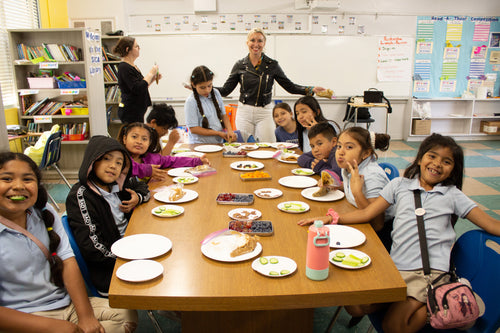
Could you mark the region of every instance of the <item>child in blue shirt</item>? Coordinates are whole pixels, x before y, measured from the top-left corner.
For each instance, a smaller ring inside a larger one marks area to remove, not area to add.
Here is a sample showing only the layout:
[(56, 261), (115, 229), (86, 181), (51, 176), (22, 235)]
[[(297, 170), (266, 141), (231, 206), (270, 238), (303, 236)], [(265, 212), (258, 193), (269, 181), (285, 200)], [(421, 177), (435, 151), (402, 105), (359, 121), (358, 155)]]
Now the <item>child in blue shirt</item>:
[[(425, 212), (424, 218), (432, 280), (444, 272), (449, 271), (451, 248), (457, 238), (451, 222), (457, 217), (466, 218), (489, 233), (500, 237), (500, 222), (484, 212), (469, 198), (461, 190), (463, 181), (464, 157), (462, 148), (451, 138), (434, 133), (422, 142), (414, 162), (405, 170), (404, 177), (395, 178), (382, 190), (381, 195), (366, 208), (340, 216), (330, 208), (326, 217), (320, 218), (327, 223), (363, 223), (372, 219), (386, 210), (392, 204), (396, 210), (392, 234), (393, 242), (390, 254), (407, 285), (407, 299), (387, 305), (375, 304), (345, 307), (354, 317), (373, 312), (386, 306), (386, 310), (382, 325), (385, 331), (392, 327), (404, 332), (416, 332), (423, 328), (427, 320), (426, 295), (427, 280), (423, 273), (419, 237), (415, 213), (414, 190), (418, 191), (422, 199), (422, 206)], [(311, 219), (299, 221), (299, 224), (311, 223)]]
[[(41, 183), (41, 173), (36, 163), (24, 154), (7, 152), (0, 155), (0, 268), (0, 331), (5, 332), (84, 332), (116, 332), (133, 331), (137, 325), (137, 311), (110, 308), (107, 299), (94, 297), (88, 298), (85, 286), (67, 236), (57, 213), (47, 202), (48, 195)], [(48, 250), (47, 254), (30, 238), (24, 232), (28, 231)]]
[(237, 136), (233, 131), (230, 121), (225, 112), (223, 112), (224, 108), (222, 97), (217, 89), (213, 89), (213, 81), (214, 73), (204, 66), (198, 66), (193, 70), (190, 81), (193, 93), (186, 99), (184, 110), (185, 114), (186, 124), (189, 129), (189, 144), (200, 143), (222, 143), (225, 141), (237, 141)]
[(297, 126), (295, 121), (293, 117), (293, 113), (290, 107), (287, 103), (279, 103), (274, 106), (273, 111), (273, 116), (276, 126), (275, 132), (276, 142), (282, 142), (293, 143), (298, 144), (298, 139)]
[(324, 170), (329, 170), (331, 175), (337, 180), (337, 183), (341, 183), (341, 170), (336, 161), (335, 156), (337, 140), (335, 129), (328, 122), (321, 122), (311, 127), (308, 133), (311, 151), (302, 154), (298, 159), (299, 166), (312, 169), (316, 174), (320, 174)]

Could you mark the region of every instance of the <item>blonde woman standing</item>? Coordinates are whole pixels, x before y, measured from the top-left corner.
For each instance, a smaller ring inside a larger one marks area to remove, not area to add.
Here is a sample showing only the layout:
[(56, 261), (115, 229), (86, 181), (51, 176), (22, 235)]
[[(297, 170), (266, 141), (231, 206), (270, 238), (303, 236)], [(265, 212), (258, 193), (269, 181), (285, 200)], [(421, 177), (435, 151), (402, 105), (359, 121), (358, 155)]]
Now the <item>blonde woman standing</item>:
[(274, 132), (275, 126), (273, 119), (273, 105), (271, 104), (272, 96), (272, 88), (275, 80), (290, 94), (310, 95), (326, 89), (319, 87), (298, 85), (292, 82), (285, 74), (276, 60), (270, 58), (264, 54), (264, 49), (266, 42), (266, 37), (262, 29), (254, 28), (248, 34), (246, 42), (249, 50), (249, 54), (235, 63), (229, 76), (224, 85), (218, 89), (223, 97), (228, 96), (236, 87), (239, 82), (240, 86), (240, 94), (236, 119), (236, 128), (241, 131), (244, 138), (245, 139), (252, 135), (259, 141), (275, 142)]

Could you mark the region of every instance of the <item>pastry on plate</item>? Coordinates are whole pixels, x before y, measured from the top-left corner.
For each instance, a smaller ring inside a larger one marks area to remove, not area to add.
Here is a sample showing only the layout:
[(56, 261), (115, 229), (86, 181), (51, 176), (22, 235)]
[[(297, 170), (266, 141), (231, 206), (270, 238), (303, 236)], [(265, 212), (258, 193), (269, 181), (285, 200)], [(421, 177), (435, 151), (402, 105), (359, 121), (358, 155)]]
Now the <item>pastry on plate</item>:
[(254, 251), (257, 245), (258, 236), (252, 236), (245, 234), (237, 232), (232, 232), (235, 237), (234, 238), (235, 247), (230, 254), (231, 257), (236, 257), (244, 254), (249, 253)]
[(313, 197), (320, 197), (326, 195), (329, 191), (339, 189), (337, 188), (341, 186), (340, 185), (339, 181), (333, 177), (330, 173), (326, 171), (322, 171), (321, 174), (320, 184), (320, 189), (312, 194)]

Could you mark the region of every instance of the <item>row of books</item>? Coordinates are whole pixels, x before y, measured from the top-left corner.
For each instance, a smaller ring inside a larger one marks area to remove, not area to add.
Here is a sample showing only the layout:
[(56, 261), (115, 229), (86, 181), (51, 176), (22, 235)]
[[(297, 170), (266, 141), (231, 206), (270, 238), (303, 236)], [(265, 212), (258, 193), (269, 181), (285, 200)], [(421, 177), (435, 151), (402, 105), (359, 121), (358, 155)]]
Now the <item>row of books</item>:
[(88, 126), (87, 122), (82, 122), (84, 123), (70, 123), (60, 124), (62, 132), (62, 134), (67, 135), (75, 135), (77, 134), (86, 135), (88, 131)]
[(118, 80), (117, 76), (118, 70), (118, 66), (115, 64), (106, 64), (103, 69), (104, 77), (105, 82), (117, 82)]
[(36, 59), (41, 57), (48, 61), (58, 61), (62, 62), (73, 61), (80, 61), (82, 58), (81, 53), (81, 49), (75, 47), (70, 45), (62, 44), (48, 44), (44, 43), (40, 46), (31, 46), (21, 43), (17, 45), (18, 54), (19, 60), (31, 60)]
[(117, 102), (118, 104), (121, 100), (121, 92), (118, 85), (112, 85), (114, 86), (110, 86), (105, 89), (106, 102), (109, 103)]
[(116, 55), (113, 54), (106, 49), (105, 49), (103, 45), (102, 52), (102, 61), (116, 61), (120, 60), (120, 57)]
[(33, 103), (26, 108), (26, 103), (27, 101), (26, 96), (22, 96), (21, 101), (22, 101), (21, 106), (23, 115), (54, 115), (60, 111), (68, 103), (57, 101), (51, 100), (47, 97), (39, 101)]

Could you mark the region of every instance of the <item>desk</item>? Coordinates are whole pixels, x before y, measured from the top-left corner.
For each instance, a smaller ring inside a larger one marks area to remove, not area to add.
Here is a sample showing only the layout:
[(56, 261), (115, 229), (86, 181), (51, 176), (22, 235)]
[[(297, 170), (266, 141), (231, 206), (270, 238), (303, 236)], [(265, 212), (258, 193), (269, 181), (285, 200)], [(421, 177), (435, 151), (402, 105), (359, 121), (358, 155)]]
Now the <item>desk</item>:
[(387, 134), (388, 126), (388, 104), (384, 103), (349, 103), (347, 104), (355, 109), (355, 117), (354, 126), (357, 126), (357, 120), (358, 108), (362, 107), (369, 108), (385, 108), (386, 110), (386, 117), (385, 134)]
[(24, 151), (25, 146), (27, 146), (26, 142), (25, 144), (25, 139), (32, 137), (38, 137), (42, 135), (42, 133), (30, 132), (26, 133), (28, 134), (18, 135), (10, 135), (9, 133), (8, 138), (9, 142), (12, 141), (19, 139), (21, 140), (21, 147), (20, 151), (19, 150), (16, 143), (16, 149), (15, 147), (16, 152), (22, 152)]
[[(288, 188), (277, 184), (280, 177), (292, 175), (290, 171), (298, 166), (271, 159), (257, 160), (265, 164), (264, 170), (271, 174), (273, 180), (253, 181), (243, 181), (238, 177), (241, 172), (230, 168), (231, 162), (254, 159), (248, 158), (224, 158), (220, 152), (206, 154), (218, 173), (200, 178), (197, 183), (185, 186), (200, 193), (196, 200), (181, 205), (185, 208), (184, 214), (174, 218), (159, 218), (150, 214), (153, 207), (163, 204), (153, 199), (135, 209), (125, 236), (140, 233), (152, 233), (166, 236), (174, 243), (170, 253), (154, 259), (164, 265), (164, 274), (153, 281), (141, 283), (124, 282), (113, 276), (109, 292), (110, 306), (135, 309), (157, 309), (182, 311), (182, 332), (312, 332), (314, 307), (398, 301), (406, 299), (406, 286), (384, 247), (369, 224), (361, 224), (354, 226), (367, 236), (367, 241), (356, 248), (371, 256), (373, 264), (361, 270), (346, 270), (330, 265), (329, 279), (322, 281), (311, 281), (305, 275), (307, 228), (295, 224), (302, 217), (323, 215), (332, 206), (341, 213), (354, 209), (345, 199), (327, 203), (311, 201), (300, 196), (301, 189)], [(249, 193), (264, 187), (274, 187), (283, 191), (283, 196), (275, 199), (263, 199), (256, 197), (253, 205), (247, 206), (262, 211), (262, 220), (271, 220), (274, 227), (274, 236), (259, 238), (263, 248), (261, 255), (279, 255), (294, 259), (299, 267), (294, 274), (283, 278), (269, 278), (256, 273), (251, 267), (252, 260), (235, 263), (218, 262), (207, 258), (201, 253), (200, 242), (210, 233), (227, 227), (230, 219), (226, 213), (239, 206), (215, 204), (217, 195), (222, 192)], [(290, 200), (301, 200), (312, 206), (309, 212), (302, 214), (290, 214), (279, 211), (276, 204)], [(170, 179), (164, 183), (150, 183), (150, 189), (173, 183)], [(125, 263), (123, 259), (118, 259), (115, 269)]]

